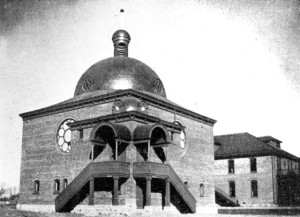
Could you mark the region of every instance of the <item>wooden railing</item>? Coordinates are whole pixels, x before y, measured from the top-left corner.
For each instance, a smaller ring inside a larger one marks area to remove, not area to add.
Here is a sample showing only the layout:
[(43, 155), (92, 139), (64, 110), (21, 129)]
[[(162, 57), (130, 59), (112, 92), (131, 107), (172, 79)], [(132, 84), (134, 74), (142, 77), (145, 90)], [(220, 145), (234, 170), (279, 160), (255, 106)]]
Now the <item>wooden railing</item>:
[(227, 202), (228, 205), (233, 206), (239, 206), (238, 200), (236, 200), (230, 197), (227, 193), (216, 187), (215, 188), (216, 194), (218, 194), (224, 198)]
[(87, 165), (87, 167), (68, 185), (55, 199), (55, 208), (57, 212), (62, 212), (62, 211), (66, 212), (71, 211), (69, 207), (64, 207), (73, 199), (78, 201), (78, 197), (72, 198), (79, 193), (88, 182), (91, 176), (95, 178), (97, 177), (116, 176), (129, 177), (130, 171), (129, 167), (130, 163), (129, 162), (111, 161), (106, 162), (93, 162)]
[(181, 197), (189, 207), (190, 208), (192, 212), (196, 212), (196, 200), (182, 181), (178, 176), (171, 166), (167, 164), (152, 162), (137, 162), (133, 164), (133, 176), (136, 177), (142, 177), (149, 176), (157, 178), (169, 178), (173, 186), (180, 195)]

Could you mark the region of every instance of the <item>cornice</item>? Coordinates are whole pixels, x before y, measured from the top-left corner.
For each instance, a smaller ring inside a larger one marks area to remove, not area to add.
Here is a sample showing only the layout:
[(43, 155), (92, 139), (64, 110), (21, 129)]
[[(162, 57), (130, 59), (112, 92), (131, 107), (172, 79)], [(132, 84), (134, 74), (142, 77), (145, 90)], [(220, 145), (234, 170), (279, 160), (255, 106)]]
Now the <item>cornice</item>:
[(241, 158), (254, 157), (271, 156), (276, 156), (282, 158), (284, 158), (292, 160), (299, 162), (300, 162), (300, 160), (299, 158), (295, 156), (291, 156), (290, 154), (285, 154), (280, 152), (266, 151), (262, 151), (262, 152), (240, 153), (225, 154), (219, 155), (215, 155), (214, 159), (216, 160), (231, 159)]
[(117, 113), (109, 115), (92, 118), (78, 121), (68, 124), (70, 126), (71, 130), (78, 130), (86, 128), (90, 128), (94, 127), (100, 123), (105, 122), (111, 122), (118, 123), (128, 121), (135, 121), (145, 123), (145, 124), (150, 123), (158, 123), (163, 125), (167, 127), (169, 130), (179, 132), (184, 129), (184, 127), (180, 125), (166, 121), (162, 120), (159, 118), (145, 114), (135, 111), (129, 111), (131, 112), (127, 112)]
[(129, 96), (135, 97), (145, 101), (148, 103), (169, 111), (175, 113), (189, 117), (212, 126), (216, 123), (216, 120), (209, 118), (186, 109), (179, 106), (163, 100), (149, 95), (147, 94), (130, 89), (125, 90), (121, 90), (110, 93), (92, 97), (80, 100), (73, 102), (63, 102), (55, 105), (25, 113), (19, 114), (24, 120), (28, 120), (33, 118), (40, 117), (52, 114), (69, 111), (76, 109), (99, 104), (113, 101), (120, 97)]

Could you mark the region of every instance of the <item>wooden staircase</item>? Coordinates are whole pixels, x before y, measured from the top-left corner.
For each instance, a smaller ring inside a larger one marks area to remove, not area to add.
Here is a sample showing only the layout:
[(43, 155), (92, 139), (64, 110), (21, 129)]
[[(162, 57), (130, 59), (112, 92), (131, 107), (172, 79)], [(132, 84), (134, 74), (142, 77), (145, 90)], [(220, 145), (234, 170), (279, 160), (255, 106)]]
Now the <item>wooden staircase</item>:
[(236, 200), (230, 197), (230, 196), (220, 189), (216, 187), (215, 186), (215, 191), (216, 203), (220, 205), (220, 206), (235, 207), (236, 207), (240, 206), (238, 202), (238, 200)]
[(170, 202), (182, 213), (196, 213), (196, 200), (170, 165), (161, 163), (151, 162), (137, 162), (133, 164), (133, 177), (138, 178), (149, 176), (157, 178), (165, 179), (169, 179), (171, 184), (170, 193), (171, 198)]
[(99, 177), (116, 176), (125, 177), (129, 177), (130, 171), (129, 167), (130, 163), (129, 162), (113, 161), (109, 161), (105, 162), (93, 162), (89, 163), (77, 177), (55, 198), (55, 208), (56, 212), (70, 212), (72, 209), (86, 198), (89, 192), (89, 181), (91, 177), (95, 178)]

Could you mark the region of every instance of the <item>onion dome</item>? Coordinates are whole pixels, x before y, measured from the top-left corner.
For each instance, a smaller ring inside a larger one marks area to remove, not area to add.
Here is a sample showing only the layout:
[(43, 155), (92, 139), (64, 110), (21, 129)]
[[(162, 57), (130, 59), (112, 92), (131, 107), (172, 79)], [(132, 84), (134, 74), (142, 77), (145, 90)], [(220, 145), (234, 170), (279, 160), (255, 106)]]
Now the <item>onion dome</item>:
[(106, 91), (129, 89), (140, 91), (144, 91), (156, 94), (161, 96), (166, 97), (166, 93), (162, 82), (155, 72), (148, 66), (142, 62), (133, 58), (128, 58), (128, 47), (130, 40), (130, 36), (126, 30), (119, 30), (114, 33), (112, 38), (114, 45), (114, 57), (108, 58), (100, 61), (91, 66), (81, 77), (77, 84), (74, 96), (75, 96), (89, 92), (101, 90)]

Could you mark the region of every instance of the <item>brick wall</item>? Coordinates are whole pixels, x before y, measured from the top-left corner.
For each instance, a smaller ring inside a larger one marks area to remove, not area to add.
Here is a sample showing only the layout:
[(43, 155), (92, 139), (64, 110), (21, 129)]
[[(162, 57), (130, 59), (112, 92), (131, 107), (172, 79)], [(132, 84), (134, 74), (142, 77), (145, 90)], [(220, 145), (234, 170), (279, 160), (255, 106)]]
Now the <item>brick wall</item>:
[[(220, 189), (229, 194), (229, 181), (235, 181), (235, 187), (236, 195), (235, 199), (237, 199), (241, 205), (251, 206), (254, 205), (271, 205), (276, 203), (276, 195), (274, 195), (274, 189), (276, 189), (274, 177), (272, 172), (275, 172), (276, 168), (274, 169), (276, 160), (274, 159), (272, 164), (272, 156), (267, 156), (263, 157), (257, 157), (257, 172), (250, 172), (250, 158), (242, 158), (234, 159), (235, 172), (231, 174), (228, 173), (228, 159), (215, 161), (215, 185)], [(251, 197), (251, 180), (256, 180), (258, 185), (258, 197)]]
[[(177, 114), (175, 114), (169, 111), (162, 112), (161, 109), (149, 105), (149, 114), (170, 122), (178, 121), (185, 127), (186, 139), (186, 154), (182, 156), (183, 152), (179, 145), (179, 135), (174, 133), (174, 139), (173, 141), (174, 145), (169, 145), (167, 152), (167, 160), (180, 178), (188, 181), (187, 187), (193, 195), (197, 201), (197, 206), (215, 205), (214, 171), (214, 156), (213, 133), (213, 127), (190, 118)], [(204, 183), (204, 197), (200, 197), (200, 183)]]
[[(67, 118), (73, 118), (77, 120), (81, 120), (111, 114), (113, 102), (103, 104), (94, 105), (70, 111), (53, 114), (24, 121), (23, 128), (22, 160), (21, 171), (20, 202), (30, 204), (53, 204), (56, 196), (53, 192), (54, 179), (59, 179), (62, 186), (62, 179), (67, 178), (69, 183), (90, 163), (91, 149), (91, 144), (89, 140), (92, 128), (83, 129), (83, 138), (79, 138), (79, 131), (72, 131), (72, 142), (70, 154), (63, 155), (58, 152), (56, 145), (56, 134), (60, 123)], [(183, 153), (179, 146), (179, 140), (178, 135), (174, 136), (174, 145), (170, 145), (166, 151), (168, 162), (182, 180), (188, 180), (188, 188), (197, 200), (199, 206), (214, 204), (215, 200), (214, 195), (214, 187), (213, 176), (214, 172), (213, 131), (211, 126), (193, 119), (170, 112), (154, 106), (149, 106), (148, 110), (148, 114), (169, 122), (178, 121), (185, 126), (187, 149)], [(136, 182), (131, 176), (121, 187), (122, 194), (120, 197), (125, 204), (130, 199), (135, 199), (138, 195), (135, 184)], [(123, 154), (122, 159), (131, 162), (143, 160), (137, 151), (135, 146), (131, 143)], [(97, 158), (96, 161), (104, 161), (109, 159), (108, 156), (112, 152), (107, 146)], [(112, 197), (110, 193), (105, 196), (98, 191), (95, 195), (95, 202), (103, 200), (110, 201)], [(133, 121), (129, 121), (121, 124), (126, 125), (131, 132), (141, 123)], [(40, 190), (39, 194), (32, 194), (33, 190), (33, 184), (36, 179), (40, 180)], [(205, 192), (204, 197), (199, 197), (199, 186), (201, 182), (205, 185)], [(161, 204), (161, 195), (153, 194), (153, 204)], [(150, 160), (160, 162), (153, 149)]]
[[(59, 179), (62, 186), (62, 179), (67, 178), (69, 182), (79, 174), (86, 165), (90, 162), (89, 158), (91, 149), (88, 141), (91, 129), (85, 129), (83, 139), (79, 140), (77, 132), (72, 135), (72, 140), (77, 142), (72, 142), (72, 149), (70, 154), (64, 155), (60, 154), (57, 150), (56, 143), (56, 134), (60, 123), (67, 118), (72, 118), (79, 120), (96, 117), (103, 115), (110, 114), (111, 112), (112, 103), (106, 103), (78, 109), (71, 111), (58, 113), (23, 121), (22, 155), (21, 164), (20, 189), (20, 203), (35, 204), (53, 204), (56, 196), (53, 192), (54, 179)], [(34, 180), (40, 180), (40, 190), (39, 194), (33, 194)]]

